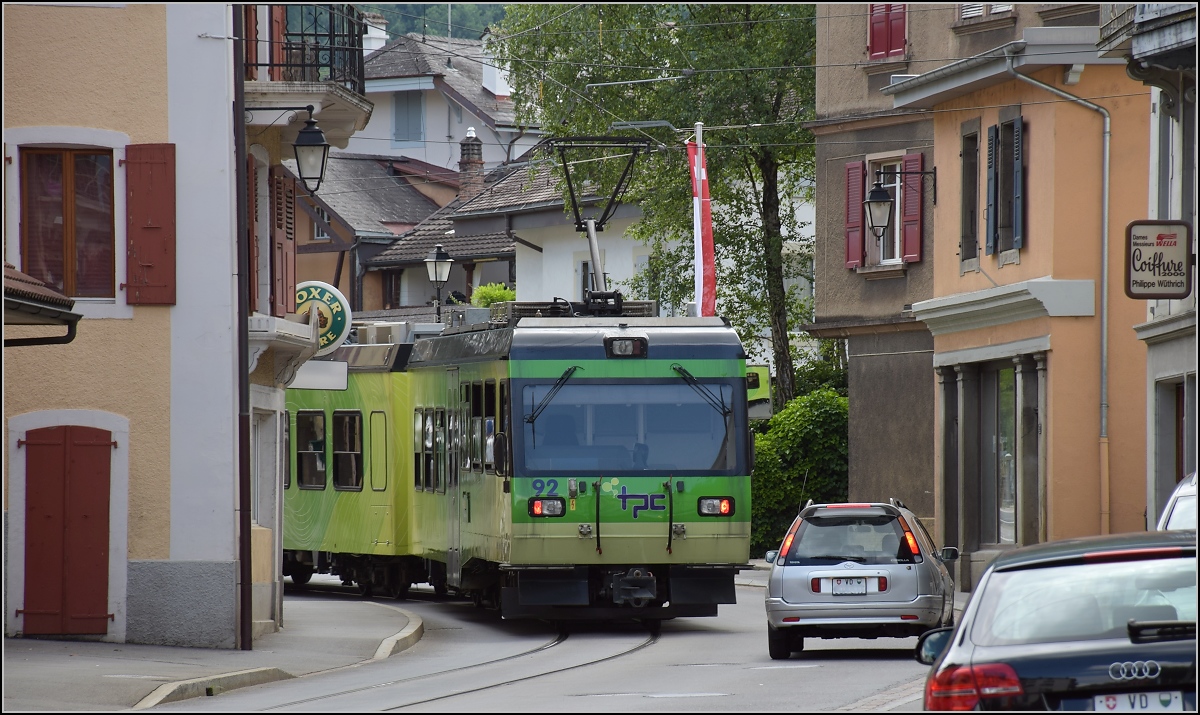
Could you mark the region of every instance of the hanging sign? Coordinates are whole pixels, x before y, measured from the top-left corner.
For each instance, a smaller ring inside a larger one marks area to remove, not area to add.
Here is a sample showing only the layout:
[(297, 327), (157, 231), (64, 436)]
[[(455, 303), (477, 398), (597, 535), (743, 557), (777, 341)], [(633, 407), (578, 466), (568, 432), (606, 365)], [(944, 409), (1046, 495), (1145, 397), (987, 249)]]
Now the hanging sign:
[(1127, 296), (1134, 299), (1182, 299), (1190, 294), (1192, 287), (1192, 233), (1190, 222), (1174, 220), (1138, 220), (1128, 223), (1126, 234), (1125, 271), (1125, 291)]
[(319, 329), (319, 348), (315, 355), (319, 357), (331, 353), (342, 345), (349, 333), (351, 326), (351, 312), (348, 302), (338, 289), (328, 283), (317, 281), (306, 281), (297, 285), (296, 304), (296, 313), (302, 315), (308, 314), (312, 306), (316, 306)]

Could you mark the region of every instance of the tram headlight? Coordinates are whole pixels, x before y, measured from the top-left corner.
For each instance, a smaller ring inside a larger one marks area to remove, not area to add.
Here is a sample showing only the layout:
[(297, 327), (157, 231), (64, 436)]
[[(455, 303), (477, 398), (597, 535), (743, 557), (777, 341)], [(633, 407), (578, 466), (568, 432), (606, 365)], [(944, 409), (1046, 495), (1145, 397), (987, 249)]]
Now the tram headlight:
[(565, 500), (560, 497), (531, 497), (528, 502), (528, 514), (532, 517), (562, 517), (565, 513)]
[(725, 517), (732, 516), (735, 512), (735, 500), (731, 497), (701, 497), (698, 501), (698, 513), (702, 516)]
[(645, 337), (624, 337), (620, 338), (605, 338), (606, 356), (612, 358), (645, 358), (648, 354), (648, 343)]

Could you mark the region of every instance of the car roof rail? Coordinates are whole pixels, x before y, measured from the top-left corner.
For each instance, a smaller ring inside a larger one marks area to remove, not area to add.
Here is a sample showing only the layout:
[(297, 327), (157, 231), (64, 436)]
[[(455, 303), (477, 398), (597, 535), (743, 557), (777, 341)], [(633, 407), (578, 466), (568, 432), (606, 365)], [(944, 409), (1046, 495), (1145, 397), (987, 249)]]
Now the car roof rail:
[(902, 509), (906, 507), (902, 501), (893, 497), (894, 498), (890, 498), (890, 502), (892, 505)]
[(810, 507), (814, 505), (814, 501), (811, 497), (806, 503), (804, 508), (806, 508)]

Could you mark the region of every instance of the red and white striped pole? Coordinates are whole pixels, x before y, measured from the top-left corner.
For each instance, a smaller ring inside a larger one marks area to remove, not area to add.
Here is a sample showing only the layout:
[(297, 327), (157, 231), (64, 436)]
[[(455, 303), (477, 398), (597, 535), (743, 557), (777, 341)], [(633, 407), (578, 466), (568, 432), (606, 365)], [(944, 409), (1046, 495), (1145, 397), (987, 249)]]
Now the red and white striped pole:
[(693, 191), (694, 244), (695, 270), (694, 287), (698, 316), (715, 316), (715, 272), (711, 206), (702, 132), (703, 123), (697, 122), (695, 126), (695, 140), (687, 143), (689, 162)]

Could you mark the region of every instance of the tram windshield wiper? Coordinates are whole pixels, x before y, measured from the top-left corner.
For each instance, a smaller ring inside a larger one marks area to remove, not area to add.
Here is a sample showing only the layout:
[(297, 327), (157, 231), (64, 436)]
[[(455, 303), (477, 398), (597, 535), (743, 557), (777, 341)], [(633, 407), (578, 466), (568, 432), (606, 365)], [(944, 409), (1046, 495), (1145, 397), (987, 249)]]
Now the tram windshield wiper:
[(574, 373), (576, 370), (583, 369), (576, 365), (573, 365), (565, 370), (547, 393), (530, 413), (524, 417), (524, 421), (532, 425)]
[(722, 398), (715, 395), (704, 385), (697, 380), (688, 370), (678, 363), (675, 363), (670, 366), (678, 375), (712, 407), (719, 412), (722, 416), (727, 417), (731, 414), (732, 408), (726, 406)]

